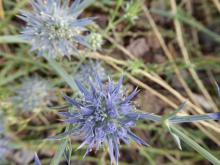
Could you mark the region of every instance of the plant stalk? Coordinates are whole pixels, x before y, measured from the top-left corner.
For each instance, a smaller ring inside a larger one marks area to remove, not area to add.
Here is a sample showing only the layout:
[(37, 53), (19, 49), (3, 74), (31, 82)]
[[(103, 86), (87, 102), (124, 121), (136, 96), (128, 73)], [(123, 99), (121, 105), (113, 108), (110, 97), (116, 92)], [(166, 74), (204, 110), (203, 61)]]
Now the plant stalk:
[(199, 153), (205, 158), (211, 162), (212, 164), (216, 165), (220, 165), (220, 161), (213, 155), (208, 151), (202, 147), (193, 140), (187, 136), (181, 131), (174, 126), (172, 125), (170, 125), (170, 128), (173, 133), (174, 133), (183, 141), (188, 145), (198, 152)]

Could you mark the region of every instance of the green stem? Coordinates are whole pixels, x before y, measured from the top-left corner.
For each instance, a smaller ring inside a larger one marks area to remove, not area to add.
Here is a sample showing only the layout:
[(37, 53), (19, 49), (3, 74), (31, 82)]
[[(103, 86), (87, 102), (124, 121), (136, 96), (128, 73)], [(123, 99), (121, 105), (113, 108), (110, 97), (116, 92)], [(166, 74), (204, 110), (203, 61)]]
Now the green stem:
[[(74, 81), (66, 72), (55, 60), (50, 58), (46, 58), (48, 62), (53, 68), (67, 83), (72, 89), (72, 90), (76, 90), (76, 86)], [(55, 155), (54, 156), (50, 165), (59, 165), (59, 163), (66, 147), (67, 146), (68, 138), (61, 140), (61, 143), (57, 150)], [(69, 130), (69, 126), (67, 126), (66, 129), (67, 132)]]
[(63, 78), (66, 82), (72, 89), (72, 90), (76, 90), (76, 86), (74, 81), (73, 78), (70, 77), (66, 72), (55, 60), (50, 58), (46, 58), (48, 62), (59, 75), (59, 76)]
[(212, 164), (216, 165), (220, 165), (220, 161), (213, 155), (198, 144), (190, 138), (187, 136), (182, 132), (175, 127), (171, 125), (170, 127), (171, 131), (175, 134), (183, 141), (199, 153), (205, 158), (211, 162)]
[(50, 164), (51, 165), (59, 165), (60, 160), (61, 161), (63, 153), (64, 153), (66, 147), (68, 142), (68, 138), (64, 138), (66, 139), (61, 140), (61, 143), (56, 152)]
[(190, 18), (182, 11), (183, 14), (182, 15), (178, 13), (175, 15), (172, 13), (168, 11), (164, 11), (156, 9), (151, 9), (150, 11), (154, 14), (156, 14), (166, 17), (174, 19), (175, 18), (182, 22), (191, 26), (197, 29), (197, 30), (202, 32), (210, 36), (211, 38), (211, 39), (215, 40), (215, 41), (220, 43), (220, 35), (219, 35), (216, 33), (210, 30), (204, 26), (196, 20), (192, 18)]
[(23, 39), (18, 35), (6, 35), (4, 36), (0, 36), (0, 43), (2, 44), (5, 43), (3, 44), (10, 43), (29, 43)]

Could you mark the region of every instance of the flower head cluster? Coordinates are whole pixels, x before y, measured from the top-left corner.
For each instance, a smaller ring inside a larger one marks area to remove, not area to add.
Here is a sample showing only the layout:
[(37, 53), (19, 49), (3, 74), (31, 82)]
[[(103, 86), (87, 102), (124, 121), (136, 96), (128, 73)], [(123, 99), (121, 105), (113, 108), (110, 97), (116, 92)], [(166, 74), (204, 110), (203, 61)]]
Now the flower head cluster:
[(80, 66), (80, 68), (76, 75), (75, 74), (75, 79), (76, 79), (85, 86), (87, 87), (89, 86), (88, 81), (87, 81), (89, 77), (93, 80), (95, 80), (96, 74), (100, 77), (101, 81), (107, 80), (107, 73), (105, 69), (102, 65), (103, 64), (97, 61), (93, 61), (91, 60), (89, 61), (85, 64)]
[(69, 56), (77, 52), (77, 45), (80, 44), (89, 47), (88, 43), (86, 41), (86, 36), (82, 35), (87, 30), (86, 26), (90, 25), (93, 21), (94, 18), (86, 18), (78, 19), (77, 17), (80, 15), (84, 8), (88, 6), (93, 0), (82, 1), (80, 0), (74, 0), (76, 1), (69, 6), (69, 1), (55, 0), (35, 0), (32, 4), (33, 12), (21, 11), (21, 15), (20, 18), (27, 22), (27, 26), (22, 33), (22, 37), (28, 41), (32, 42), (32, 50), (38, 50), (38, 54), (42, 56), (56, 57), (57, 56), (63, 55)]
[(145, 118), (147, 114), (136, 111), (134, 106), (132, 105), (131, 100), (137, 94), (136, 90), (132, 92), (128, 97), (124, 96), (120, 90), (122, 83), (123, 79), (122, 78), (115, 84), (109, 79), (107, 84), (102, 83), (99, 77), (97, 74), (93, 81), (89, 80), (88, 81), (90, 85), (90, 89), (85, 88), (82, 84), (76, 81), (77, 86), (82, 93), (83, 97), (81, 101), (77, 101), (65, 95), (64, 96), (65, 100), (75, 109), (71, 108), (69, 112), (59, 112), (66, 117), (67, 117), (66, 122), (71, 123), (75, 125), (72, 129), (68, 131), (70, 135), (71, 134), (79, 134), (83, 137), (84, 141), (78, 148), (88, 145), (85, 155), (89, 152), (95, 147), (97, 151), (103, 144), (108, 146), (111, 163), (116, 162), (118, 165), (118, 160), (120, 155), (119, 150), (120, 141), (123, 141), (127, 145), (131, 139), (138, 143), (138, 144), (147, 146), (149, 145), (131, 131), (131, 127), (135, 125), (136, 120), (143, 118)]
[(98, 33), (93, 32), (87, 37), (87, 41), (91, 47), (94, 51), (101, 49), (101, 48), (103, 44), (103, 39), (102, 35)]
[(52, 90), (47, 82), (41, 78), (36, 76), (28, 78), (27, 79), (23, 81), (22, 86), (16, 91), (17, 95), (13, 98), (14, 102), (17, 103), (17, 107), (22, 109), (25, 111), (32, 111), (36, 109), (37, 108), (43, 107), (50, 103), (51, 100), (50, 93)]

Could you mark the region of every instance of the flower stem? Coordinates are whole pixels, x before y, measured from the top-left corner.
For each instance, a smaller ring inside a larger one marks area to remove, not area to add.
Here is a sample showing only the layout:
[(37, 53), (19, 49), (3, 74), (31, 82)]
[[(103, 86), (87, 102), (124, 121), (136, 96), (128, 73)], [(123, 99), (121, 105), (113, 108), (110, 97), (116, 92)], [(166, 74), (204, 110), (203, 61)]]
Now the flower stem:
[(66, 72), (55, 60), (50, 58), (46, 58), (48, 62), (59, 75), (60, 76), (61, 76), (72, 89), (72, 90), (76, 90), (76, 86), (73, 78), (70, 77)]
[[(59, 76), (65, 80), (67, 84), (71, 87), (73, 91), (77, 89), (75, 84), (74, 79), (71, 78), (68, 74), (55, 60), (50, 58), (46, 58), (48, 62), (59, 75)], [(66, 139), (61, 140), (61, 143), (54, 156), (50, 165), (58, 165), (60, 161), (66, 147), (68, 140), (68, 138), (64, 138)], [(68, 131), (69, 127), (68, 125), (66, 128), (66, 131)]]
[(190, 138), (187, 136), (185, 134), (175, 127), (171, 125), (170, 128), (172, 131), (174, 133), (183, 141), (188, 145), (198, 152), (199, 153), (205, 158), (211, 162), (212, 164), (216, 165), (220, 165), (220, 160), (219, 160), (213, 155), (198, 144)]
[(61, 143), (58, 148), (50, 164), (51, 165), (59, 165), (59, 163), (66, 147), (68, 143), (68, 138), (66, 138), (62, 140)]

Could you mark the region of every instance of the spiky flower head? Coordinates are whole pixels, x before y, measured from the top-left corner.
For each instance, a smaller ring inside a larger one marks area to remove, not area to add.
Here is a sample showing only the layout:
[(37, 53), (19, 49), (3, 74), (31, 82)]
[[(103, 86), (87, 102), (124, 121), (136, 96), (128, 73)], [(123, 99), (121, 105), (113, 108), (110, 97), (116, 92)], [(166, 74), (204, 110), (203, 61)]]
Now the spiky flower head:
[(24, 80), (21, 87), (18, 90), (17, 88), (16, 94), (17, 94), (13, 99), (13, 101), (17, 104), (16, 106), (21, 109), (25, 111), (32, 111), (36, 109), (37, 108), (41, 108), (49, 104), (52, 99), (52, 98), (50, 95), (52, 89), (48, 83), (48, 82), (41, 78), (37, 76), (33, 76), (35, 77), (30, 77)]
[(91, 47), (94, 51), (101, 49), (101, 48), (103, 44), (103, 39), (102, 35), (98, 33), (93, 32), (91, 33), (90, 34), (87, 38), (87, 41)]
[(77, 101), (65, 95), (64, 97), (71, 107), (69, 112), (59, 112), (63, 115), (68, 118), (65, 121), (74, 125), (71, 129), (63, 134), (68, 134), (81, 135), (84, 140), (82, 144), (77, 148), (80, 148), (86, 145), (88, 146), (85, 155), (89, 152), (95, 147), (97, 151), (103, 145), (109, 146), (108, 147), (111, 163), (116, 162), (118, 165), (118, 160), (120, 155), (119, 150), (120, 141), (123, 141), (127, 145), (131, 139), (138, 143), (138, 144), (147, 146), (149, 145), (131, 131), (131, 127), (135, 125), (136, 120), (144, 118), (149, 114), (146, 114), (136, 111), (134, 106), (132, 105), (131, 100), (137, 93), (137, 90), (134, 90), (130, 95), (126, 97), (122, 92), (119, 92), (122, 85), (123, 77), (115, 84), (109, 79), (108, 83), (103, 83), (97, 75), (93, 81), (89, 80), (88, 81), (90, 85), (89, 89), (85, 88), (81, 83), (76, 80), (76, 83), (83, 96), (81, 100)]
[(70, 5), (68, 0), (36, 0), (31, 3), (34, 12), (21, 11), (21, 15), (20, 18), (27, 22), (27, 26), (22, 33), (22, 37), (28, 41), (32, 43), (32, 50), (38, 50), (38, 55), (51, 57), (62, 56), (69, 56), (75, 53), (78, 53), (77, 46), (79, 44), (89, 47), (88, 43), (86, 42), (86, 38), (83, 34), (87, 29), (86, 27), (92, 23), (94, 18), (86, 18), (78, 19), (79, 14), (80, 15), (84, 8), (88, 6), (93, 0), (76, 0)]
[(89, 77), (93, 80), (95, 80), (96, 74), (100, 77), (101, 81), (107, 80), (107, 72), (105, 68), (103, 67), (101, 62), (92, 60), (89, 60), (88, 62), (80, 66), (79, 70), (75, 76), (75, 80), (76, 79), (85, 86), (88, 87), (89, 85), (88, 81), (87, 81)]

